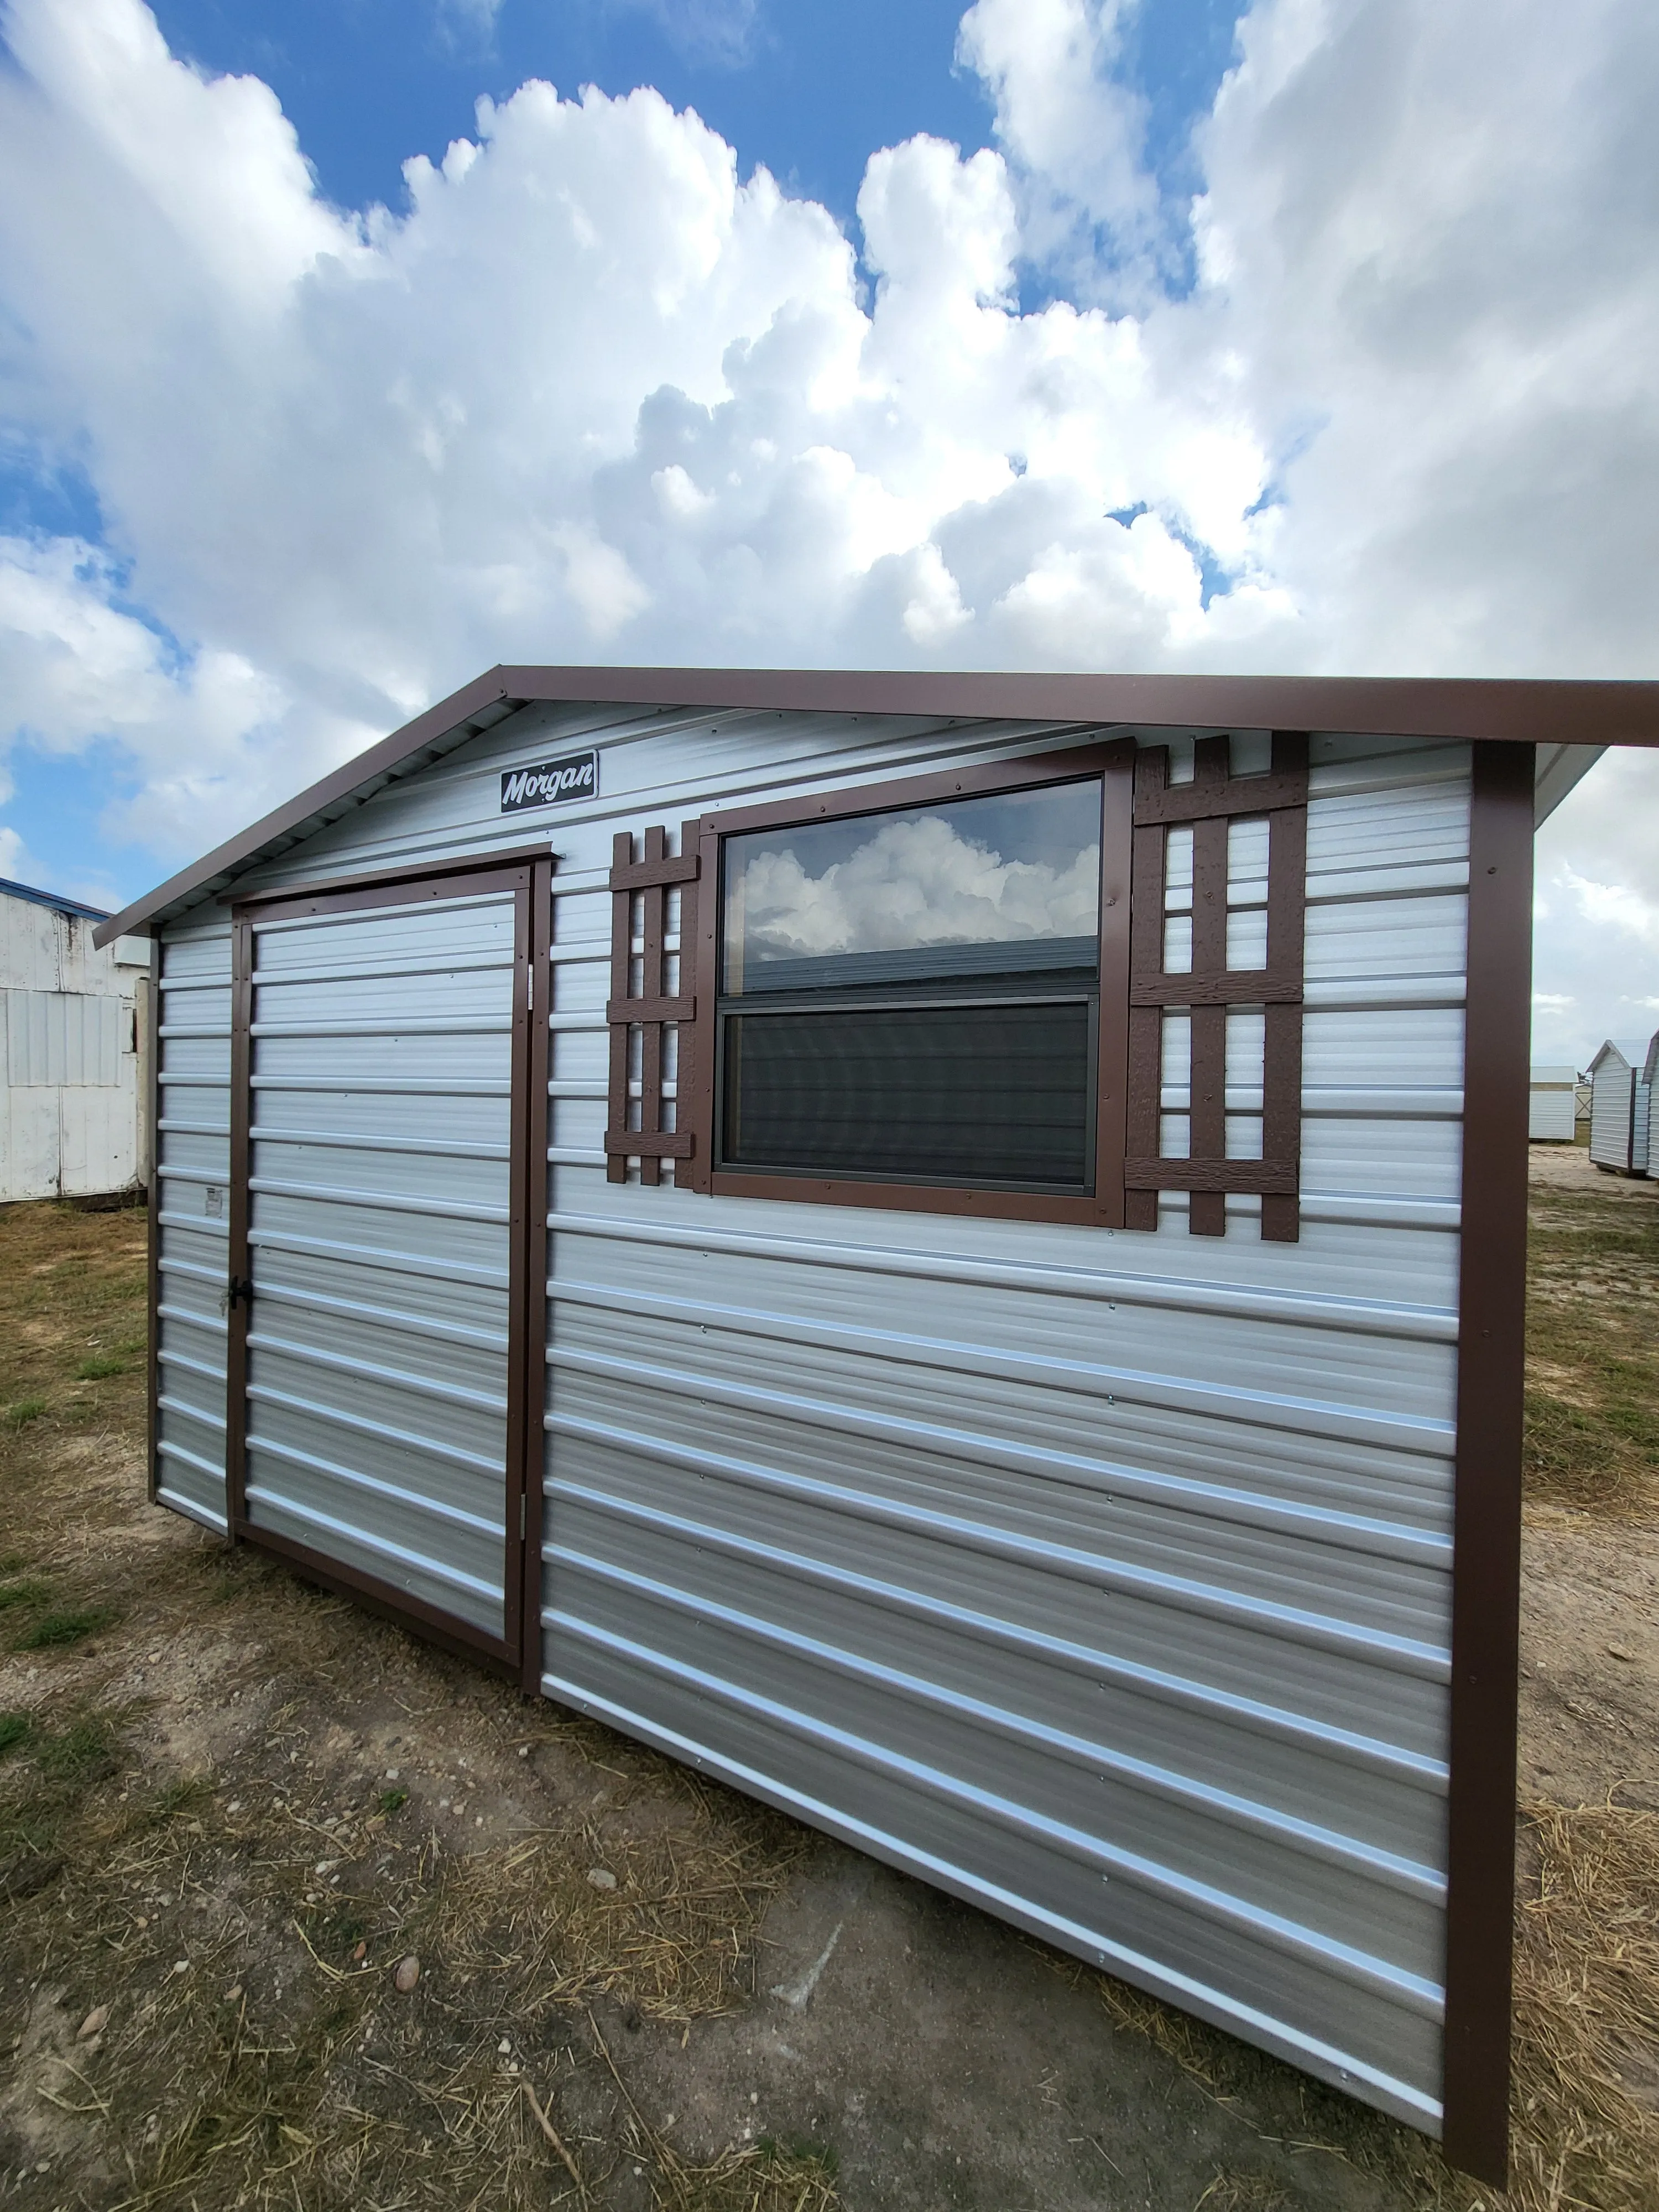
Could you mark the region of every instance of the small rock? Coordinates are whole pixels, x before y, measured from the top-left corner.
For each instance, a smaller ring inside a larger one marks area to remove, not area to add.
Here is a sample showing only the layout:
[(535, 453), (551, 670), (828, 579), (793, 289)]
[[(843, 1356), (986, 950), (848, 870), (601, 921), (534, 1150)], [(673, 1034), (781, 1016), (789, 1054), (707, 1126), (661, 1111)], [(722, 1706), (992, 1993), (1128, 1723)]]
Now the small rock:
[(359, 1940), (351, 1954), (354, 1961), (361, 1962), (365, 1959), (367, 1952), (367, 1942)]
[(141, 1930), (146, 1929), (149, 1924), (147, 1916), (141, 1915), (137, 1917), (135, 1923), (136, 1927)]
[(239, 1799), (234, 1799), (229, 1802), (225, 1808), (228, 1814), (236, 1814), (242, 1810), (242, 1802)]
[(77, 2039), (85, 2040), (101, 2033), (109, 2020), (111, 2008), (106, 2002), (90, 2010), (82, 2023), (77, 2033)]
[(510, 2039), (503, 2037), (498, 2043), (498, 2052), (503, 2055), (509, 2054), (512, 2047)]
[(399, 1778), (399, 1770), (396, 1767), (388, 1767), (385, 1771), (385, 1778), (390, 1782), (397, 1782)]
[(240, 2002), (244, 1995), (241, 1984), (238, 1984), (231, 1986), (226, 1992), (225, 2002), (233, 2003)]
[(614, 1891), (617, 1886), (617, 1879), (612, 1871), (601, 1867), (595, 1867), (588, 1869), (586, 1877), (591, 1885), (602, 1891)]
[(401, 1994), (410, 1994), (415, 1990), (419, 1978), (421, 1969), (418, 1958), (412, 1954), (399, 1961), (393, 1973), (394, 1988)]
[(1609, 1655), (1622, 1662), (1629, 1662), (1633, 1661), (1634, 1654), (1631, 1650), (1620, 1644), (1609, 1644), (1607, 1647)]
[(521, 1759), (527, 1758), (530, 1747), (526, 1746), (522, 1746), (519, 1747), (517, 1755)]
[(190, 1972), (190, 1961), (185, 1959), (176, 1961), (171, 1972), (176, 1976)]

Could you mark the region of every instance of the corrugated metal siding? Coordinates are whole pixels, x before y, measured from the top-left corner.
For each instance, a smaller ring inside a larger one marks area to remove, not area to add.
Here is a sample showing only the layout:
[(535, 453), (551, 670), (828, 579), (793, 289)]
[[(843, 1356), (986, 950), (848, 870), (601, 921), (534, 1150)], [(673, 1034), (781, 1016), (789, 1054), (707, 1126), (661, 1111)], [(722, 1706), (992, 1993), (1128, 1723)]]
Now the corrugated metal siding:
[(1565, 1079), (1534, 1079), (1529, 1088), (1528, 1139), (1536, 1141), (1572, 1141), (1576, 1132), (1576, 1089), (1571, 1075)]
[(1652, 1114), (1652, 1097), (1650, 1086), (1639, 1074), (1634, 1086), (1632, 1123), (1631, 1165), (1633, 1171), (1644, 1175), (1650, 1172), (1650, 1140)]
[(3, 992), (9, 1079), (14, 1086), (114, 1086), (119, 1083), (123, 1019), (131, 1022), (131, 1007), (118, 998), (73, 993), (9, 989)]
[(249, 1521), (396, 1587), (496, 1637), (503, 1633), (511, 1065), (515, 904), (500, 893), (331, 915), (262, 920), (254, 927), (250, 1265), (256, 1291), (249, 1334), (246, 1499)]
[(137, 1176), (138, 1072), (134, 1032), (136, 978), (122, 951), (131, 954), (131, 939), (100, 952), (91, 945), (92, 924), (86, 919), (0, 891), (0, 1201), (112, 1192), (130, 1188)]
[(157, 1414), (158, 1494), (163, 1502), (218, 1529), (226, 1527), (225, 1468), (230, 1043), (230, 936), (228, 919), (170, 928), (161, 934), (160, 983), (157, 1161), (160, 1309), (156, 1320), (160, 1386)]
[(1632, 1165), (1635, 1072), (1627, 1065), (1608, 1060), (1595, 1070), (1593, 1075), (1589, 1152), (1593, 1163), (1623, 1171)]
[[(1157, 1237), (678, 1195), (604, 1180), (609, 838), (733, 800), (897, 773), (1031, 743), (1040, 732), (883, 720), (649, 713), (533, 709), (374, 801), (263, 875), (270, 883), (522, 842), (532, 822), (496, 814), (496, 775), (590, 736), (604, 747), (598, 804), (542, 816), (559, 859), (555, 901), (544, 1688), (1101, 1962), (1424, 2126), (1438, 2119), (1468, 754), (1462, 748), (1317, 737), (1313, 746), (1302, 1243), (1262, 1244), (1252, 1199), (1231, 1199), (1225, 1240), (1188, 1239), (1183, 1197), (1166, 1199)], [(1243, 1022), (1231, 1104), (1242, 1150), (1260, 1097)], [(1164, 1097), (1173, 1151), (1187, 1103), (1177, 1053)]]

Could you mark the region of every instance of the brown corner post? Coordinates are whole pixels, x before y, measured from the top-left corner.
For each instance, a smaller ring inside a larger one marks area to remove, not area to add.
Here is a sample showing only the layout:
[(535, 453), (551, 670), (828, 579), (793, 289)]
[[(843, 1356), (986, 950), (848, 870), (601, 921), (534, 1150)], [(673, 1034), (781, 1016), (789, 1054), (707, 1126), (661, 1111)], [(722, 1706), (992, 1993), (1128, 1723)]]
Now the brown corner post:
[(1500, 2189), (1507, 2183), (1514, 1885), (1522, 1384), (1524, 1349), (1534, 748), (1495, 742), (1474, 747), (1459, 1297), (1443, 2148), (1449, 2163)]
[(148, 1337), (146, 1354), (147, 1496), (155, 1504), (160, 1486), (160, 1306), (161, 1302), (161, 1185), (160, 1173), (162, 1139), (160, 1129), (161, 1091), (160, 1079), (161, 1000), (161, 946), (159, 936), (152, 936), (148, 983), (146, 1057), (143, 1076), (147, 1091), (148, 1150), (144, 1162), (147, 1197), (147, 1275)]

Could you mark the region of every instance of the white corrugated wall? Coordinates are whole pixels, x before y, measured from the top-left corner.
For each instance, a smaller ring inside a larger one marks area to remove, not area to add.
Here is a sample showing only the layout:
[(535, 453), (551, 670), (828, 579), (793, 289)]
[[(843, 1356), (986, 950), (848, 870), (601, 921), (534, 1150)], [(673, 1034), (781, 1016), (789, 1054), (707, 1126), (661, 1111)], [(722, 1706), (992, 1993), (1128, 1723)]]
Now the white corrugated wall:
[(1632, 1121), (1636, 1087), (1635, 1071), (1624, 1060), (1610, 1055), (1592, 1070), (1589, 1157), (1595, 1164), (1622, 1171), (1631, 1168), (1632, 1151)]
[(125, 938), (100, 952), (91, 945), (92, 919), (0, 890), (0, 1201), (117, 1193), (132, 1188), (142, 1176), (139, 1146), (142, 1038), (136, 1004), (148, 950), (140, 941)]
[[(603, 1156), (611, 836), (707, 809), (1053, 743), (1053, 733), (919, 720), (532, 708), (320, 833), (246, 888), (514, 848), (544, 833), (556, 852), (544, 1679), (548, 1692), (696, 1761), (1431, 2129), (1438, 2117), (1468, 759), (1467, 748), (1316, 736), (1312, 745), (1302, 1242), (1262, 1244), (1253, 1199), (1231, 1199), (1225, 1240), (1188, 1239), (1183, 1198), (1167, 1200), (1158, 1235), (721, 1199), (606, 1182)], [(179, 939), (163, 970), (198, 1089), (173, 1062), (163, 1141), (195, 1131), (168, 1191), (167, 1328), (207, 1400), (223, 1361), (211, 1276), (224, 1254), (187, 1173), (222, 1173), (225, 938)], [(604, 749), (598, 802), (502, 818), (498, 775), (590, 741)], [(1241, 1150), (1260, 1100), (1245, 1038), (1229, 1090)], [(1179, 1052), (1166, 1071), (1167, 1151), (1183, 1149)], [(163, 1432), (212, 1472), (212, 1448), (181, 1410)]]

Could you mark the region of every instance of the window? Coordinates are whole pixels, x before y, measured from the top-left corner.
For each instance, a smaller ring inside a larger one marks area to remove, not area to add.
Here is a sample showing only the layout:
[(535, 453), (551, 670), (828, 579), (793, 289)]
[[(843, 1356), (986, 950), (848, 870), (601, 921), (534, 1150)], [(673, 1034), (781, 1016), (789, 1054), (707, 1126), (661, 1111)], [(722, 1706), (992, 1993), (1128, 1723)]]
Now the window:
[[(1125, 1085), (1119, 1073), (1102, 1092), (1103, 1054), (1121, 1064), (1127, 981), (1128, 830), (1133, 746), (1125, 741), (703, 818), (696, 836), (701, 914), (690, 1080), (684, 1070), (690, 999), (681, 1018), (681, 1180), (717, 1193), (1094, 1221), (1120, 1205)], [(1116, 1017), (1102, 1047), (1103, 922), (1109, 922)], [(1102, 1194), (1102, 1158), (1115, 1165), (1115, 1194)]]
[(1095, 1034), (1098, 1018), (1101, 787), (1099, 777), (1046, 788), (981, 796), (759, 831), (726, 839), (722, 857), (719, 1166), (733, 1169), (1000, 1186), (1083, 1194), (1092, 1189)]

